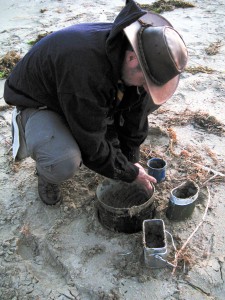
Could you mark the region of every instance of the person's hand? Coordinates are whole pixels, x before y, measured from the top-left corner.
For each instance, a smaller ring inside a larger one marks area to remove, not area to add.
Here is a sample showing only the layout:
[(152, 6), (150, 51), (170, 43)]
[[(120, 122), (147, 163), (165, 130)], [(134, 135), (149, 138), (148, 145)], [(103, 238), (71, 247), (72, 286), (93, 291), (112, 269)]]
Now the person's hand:
[(134, 180), (137, 182), (143, 185), (148, 189), (151, 190), (152, 188), (151, 182), (153, 183), (157, 183), (157, 180), (153, 177), (147, 174), (145, 170), (139, 163), (137, 163), (133, 164), (139, 168), (139, 173), (136, 179)]

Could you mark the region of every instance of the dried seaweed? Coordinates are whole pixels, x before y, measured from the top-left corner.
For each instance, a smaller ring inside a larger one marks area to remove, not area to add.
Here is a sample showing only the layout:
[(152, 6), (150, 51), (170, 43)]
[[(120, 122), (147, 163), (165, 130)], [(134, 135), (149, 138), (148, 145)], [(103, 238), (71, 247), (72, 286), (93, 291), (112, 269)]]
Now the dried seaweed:
[(0, 108), (0, 112), (6, 111), (7, 110), (13, 106), (7, 104), (5, 105), (1, 105)]
[(172, 129), (174, 128), (168, 127), (170, 128), (167, 128), (168, 133), (171, 140), (172, 140), (173, 144), (176, 144), (177, 142), (177, 137), (176, 132)]
[(211, 116), (207, 113), (199, 113), (194, 115), (193, 116), (193, 122), (195, 127), (199, 127), (205, 130), (209, 133), (213, 133), (220, 136), (221, 134), (225, 132), (225, 130), (224, 125), (220, 122), (213, 116)]
[(200, 73), (204, 73), (211, 74), (215, 71), (213, 69), (203, 66), (198, 66), (194, 67), (189, 67), (185, 68), (185, 71), (194, 75), (195, 74)]
[(48, 11), (45, 7), (44, 9), (40, 9), (40, 13), (46, 13), (44, 12)]
[(215, 55), (219, 53), (220, 47), (222, 46), (222, 42), (221, 40), (210, 44), (205, 50), (205, 51), (207, 55)]
[(6, 53), (6, 55), (0, 58), (0, 79), (6, 78), (11, 72), (14, 67), (20, 59), (21, 58), (20, 54), (15, 51), (10, 51)]
[(165, 1), (167, 0), (160, 0), (155, 2), (154, 2), (151, 4), (140, 4), (136, 3), (140, 6), (139, 7), (145, 10), (152, 11), (156, 13), (161, 13), (167, 11), (172, 11), (177, 8), (190, 8), (195, 6), (192, 3), (183, 1), (171, 0)]
[(207, 113), (199, 112), (192, 112), (188, 110), (185, 110), (183, 114), (179, 113), (179, 114), (172, 117), (167, 120), (166, 123), (167, 128), (174, 126), (191, 124), (195, 127), (197, 127), (205, 130), (206, 132), (216, 134), (214, 135), (222, 136), (225, 132), (225, 125), (218, 120), (213, 116), (211, 116)]
[(38, 34), (37, 38), (34, 40), (29, 41), (28, 44), (32, 46), (36, 44), (38, 42), (43, 38), (48, 35), (52, 33), (52, 31), (48, 32)]

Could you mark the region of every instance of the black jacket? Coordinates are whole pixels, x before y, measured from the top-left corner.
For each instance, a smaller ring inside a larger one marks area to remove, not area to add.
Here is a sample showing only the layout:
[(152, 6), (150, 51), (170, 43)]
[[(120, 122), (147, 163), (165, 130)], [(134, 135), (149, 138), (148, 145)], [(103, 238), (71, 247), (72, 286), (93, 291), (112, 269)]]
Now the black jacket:
[(148, 130), (147, 114), (157, 108), (147, 96), (145, 92), (138, 93), (137, 88), (133, 87), (126, 88), (123, 99), (118, 106), (116, 100), (121, 67), (124, 54), (125, 37), (122, 29), (146, 13), (130, 0), (123, 9), (113, 23), (88, 23), (71, 26), (48, 35), (36, 44), (30, 50), (16, 66), (7, 80), (5, 85), (4, 98), (7, 103), (21, 108), (46, 106), (64, 116), (73, 135), (80, 148), (84, 164), (91, 169), (107, 177), (131, 182), (138, 176), (138, 169), (132, 162), (138, 162), (139, 147), (146, 137)]

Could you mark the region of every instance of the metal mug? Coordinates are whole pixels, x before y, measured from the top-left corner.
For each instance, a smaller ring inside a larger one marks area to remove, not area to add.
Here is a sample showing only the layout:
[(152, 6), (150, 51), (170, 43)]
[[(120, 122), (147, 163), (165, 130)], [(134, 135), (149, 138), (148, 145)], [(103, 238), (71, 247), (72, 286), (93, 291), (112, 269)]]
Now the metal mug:
[(157, 183), (159, 183), (165, 180), (166, 174), (166, 168), (167, 164), (166, 161), (160, 158), (154, 157), (156, 158), (152, 158), (147, 162), (148, 170), (148, 174), (154, 177), (157, 181)]

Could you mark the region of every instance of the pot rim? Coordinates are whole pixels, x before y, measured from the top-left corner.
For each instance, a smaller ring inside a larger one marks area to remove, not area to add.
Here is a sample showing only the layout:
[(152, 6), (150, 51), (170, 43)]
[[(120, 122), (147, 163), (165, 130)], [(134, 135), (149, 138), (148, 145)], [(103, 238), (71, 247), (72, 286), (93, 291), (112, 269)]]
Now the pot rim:
[[(121, 181), (105, 180), (105, 181), (97, 186), (96, 193), (98, 203), (100, 203), (102, 207), (103, 207), (108, 211), (118, 214), (122, 214), (127, 213), (131, 216), (137, 214), (152, 203), (153, 203), (154, 199), (155, 187), (152, 183), (153, 190), (151, 192), (151, 196), (143, 203), (137, 206), (138, 205), (134, 205), (128, 208), (118, 208), (110, 206), (104, 203), (100, 198), (103, 191), (99, 189), (102, 189), (100, 188), (104, 187), (104, 182), (109, 181), (108, 189), (120, 184), (121, 184), (125, 183)], [(135, 183), (138, 185), (140, 184)], [(144, 187), (141, 185), (140, 185), (140, 186)]]

